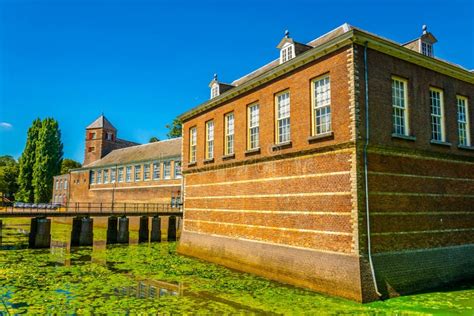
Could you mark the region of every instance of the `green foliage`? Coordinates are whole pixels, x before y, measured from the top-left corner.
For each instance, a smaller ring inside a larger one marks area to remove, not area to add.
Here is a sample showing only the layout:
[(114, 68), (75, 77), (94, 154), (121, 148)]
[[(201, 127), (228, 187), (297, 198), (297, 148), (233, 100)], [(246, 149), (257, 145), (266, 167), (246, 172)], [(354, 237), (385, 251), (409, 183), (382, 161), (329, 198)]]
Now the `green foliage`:
[(36, 160), (36, 148), (38, 141), (38, 137), (41, 129), (42, 123), (39, 118), (34, 120), (31, 126), (28, 131), (27, 136), (26, 145), (24, 150), (19, 160), (19, 175), (18, 180), (19, 190), (16, 199), (21, 201), (28, 202), (33, 202), (34, 198), (33, 179), (33, 168), (35, 164)]
[(149, 143), (152, 143), (160, 141), (159, 138), (158, 138), (154, 136), (149, 139)]
[(58, 122), (50, 117), (43, 120), (38, 137), (35, 155), (35, 163), (33, 169), (34, 202), (38, 203), (42, 203), (50, 201), (52, 195), (53, 177), (60, 173), (63, 154), (63, 146), (61, 140), (61, 131), (60, 133)]
[(167, 124), (166, 127), (170, 131), (167, 133), (167, 137), (170, 138), (174, 138), (181, 137), (182, 135), (182, 121), (177, 118), (175, 118), (172, 123), (173, 124)]
[(71, 169), (81, 168), (82, 164), (74, 160), (65, 158), (67, 159), (63, 159), (63, 160), (61, 164), (61, 169), (60, 174), (68, 174)]
[(0, 156), (0, 190), (1, 194), (9, 199), (13, 199), (18, 189), (18, 182), (17, 182), (19, 171), (19, 167), (17, 161), (13, 157), (9, 156)]

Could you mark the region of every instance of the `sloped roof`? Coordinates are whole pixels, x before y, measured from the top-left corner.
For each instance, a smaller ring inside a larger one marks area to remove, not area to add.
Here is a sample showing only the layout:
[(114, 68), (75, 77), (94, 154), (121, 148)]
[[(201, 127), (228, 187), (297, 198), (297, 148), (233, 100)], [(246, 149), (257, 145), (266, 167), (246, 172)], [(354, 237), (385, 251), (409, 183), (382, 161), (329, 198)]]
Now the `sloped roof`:
[(142, 161), (148, 161), (158, 159), (162, 159), (181, 156), (181, 148), (182, 138), (175, 138), (173, 139), (165, 140), (157, 142), (134, 146), (121, 149), (117, 149), (112, 151), (101, 159), (84, 166), (86, 168), (120, 165)]
[(108, 119), (103, 115), (101, 115), (93, 122), (88, 126), (87, 127), (86, 129), (91, 129), (100, 128), (111, 129), (116, 130), (116, 129)]

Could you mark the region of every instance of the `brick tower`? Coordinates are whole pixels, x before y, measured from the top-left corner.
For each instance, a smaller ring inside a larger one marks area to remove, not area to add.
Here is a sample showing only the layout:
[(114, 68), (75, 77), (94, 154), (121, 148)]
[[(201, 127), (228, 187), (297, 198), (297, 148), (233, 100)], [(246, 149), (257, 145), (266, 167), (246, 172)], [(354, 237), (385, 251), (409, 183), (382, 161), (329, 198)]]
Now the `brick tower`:
[(116, 148), (117, 139), (116, 138), (117, 134), (117, 130), (103, 114), (87, 127), (86, 128), (85, 153), (83, 165), (87, 165), (95, 161), (100, 159), (106, 155), (111, 151)]

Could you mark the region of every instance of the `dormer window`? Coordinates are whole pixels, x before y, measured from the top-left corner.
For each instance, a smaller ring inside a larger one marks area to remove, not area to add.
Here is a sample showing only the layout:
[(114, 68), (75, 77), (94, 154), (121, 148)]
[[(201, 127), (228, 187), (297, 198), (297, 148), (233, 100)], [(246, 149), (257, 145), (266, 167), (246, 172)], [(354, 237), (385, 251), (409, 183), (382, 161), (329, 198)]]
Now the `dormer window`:
[(280, 51), (280, 64), (292, 59), (295, 56), (294, 51), (294, 45), (292, 44), (286, 44)]
[(107, 132), (106, 135), (106, 140), (111, 141), (113, 141), (113, 133), (109, 132)]
[(212, 85), (211, 90), (211, 99), (217, 97), (219, 94), (219, 84), (216, 83)]
[(430, 43), (429, 43), (422, 41), (421, 44), (421, 50), (422, 54), (429, 57), (433, 57), (433, 45)]

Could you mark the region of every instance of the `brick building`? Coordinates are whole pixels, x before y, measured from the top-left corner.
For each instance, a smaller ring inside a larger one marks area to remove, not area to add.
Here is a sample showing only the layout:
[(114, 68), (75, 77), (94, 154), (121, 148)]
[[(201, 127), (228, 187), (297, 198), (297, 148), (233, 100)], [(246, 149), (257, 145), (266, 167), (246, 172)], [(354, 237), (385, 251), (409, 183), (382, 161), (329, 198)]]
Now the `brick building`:
[(280, 281), (363, 302), (389, 296), (408, 293), (474, 277), (474, 153), (472, 145), (473, 125), (474, 73), (434, 56), (435, 37), (424, 28), (421, 37), (403, 45), (345, 24), (306, 44), (298, 43), (287, 34), (278, 45), (281, 57), (232, 83), (223, 84), (216, 76), (210, 83), (211, 99), (182, 115), (183, 128), (184, 223), (179, 252)]
[(181, 199), (181, 138), (167, 140), (141, 145), (117, 138), (117, 130), (103, 115), (86, 128), (84, 167), (73, 170), (68, 174), (55, 177), (53, 189), (53, 202), (59, 196), (58, 202), (63, 203), (67, 202), (122, 203), (168, 203)]

